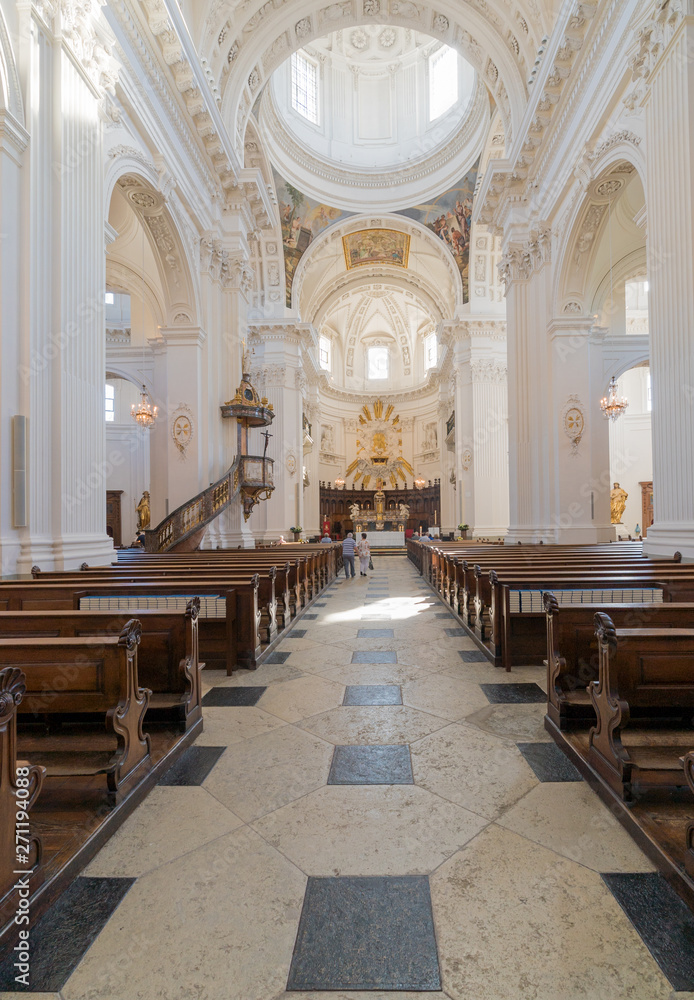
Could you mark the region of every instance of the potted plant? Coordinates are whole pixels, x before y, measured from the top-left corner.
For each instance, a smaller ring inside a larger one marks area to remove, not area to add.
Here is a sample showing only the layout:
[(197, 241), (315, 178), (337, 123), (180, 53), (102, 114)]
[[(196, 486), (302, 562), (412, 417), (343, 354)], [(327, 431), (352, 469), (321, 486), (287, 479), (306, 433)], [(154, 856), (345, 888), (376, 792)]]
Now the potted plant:
[(458, 529), (460, 533), (463, 540), (469, 540), (469, 524), (459, 524)]
[(293, 533), (295, 542), (301, 541), (300, 540), (301, 533), (303, 529), (299, 524), (299, 526), (291, 527), (290, 530)]

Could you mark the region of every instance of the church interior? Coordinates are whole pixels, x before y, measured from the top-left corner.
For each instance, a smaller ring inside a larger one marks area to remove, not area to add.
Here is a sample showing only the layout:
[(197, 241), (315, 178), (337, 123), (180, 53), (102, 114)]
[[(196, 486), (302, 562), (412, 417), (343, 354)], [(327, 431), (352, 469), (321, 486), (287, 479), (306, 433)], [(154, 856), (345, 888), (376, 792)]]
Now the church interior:
[(694, 1000), (694, 0), (0, 0), (0, 995), (48, 1000), (359, 1000)]

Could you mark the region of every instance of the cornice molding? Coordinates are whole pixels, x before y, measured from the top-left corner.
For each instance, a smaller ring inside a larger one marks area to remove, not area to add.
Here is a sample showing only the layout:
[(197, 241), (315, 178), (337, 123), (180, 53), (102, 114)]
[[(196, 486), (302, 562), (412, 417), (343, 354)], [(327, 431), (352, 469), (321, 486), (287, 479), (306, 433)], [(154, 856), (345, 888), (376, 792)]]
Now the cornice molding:
[(498, 268), (499, 278), (504, 282), (507, 293), (512, 282), (522, 280), (528, 280), (546, 265), (551, 262), (551, 230), (543, 229), (531, 235), (529, 239), (522, 243), (510, 243), (501, 258)]

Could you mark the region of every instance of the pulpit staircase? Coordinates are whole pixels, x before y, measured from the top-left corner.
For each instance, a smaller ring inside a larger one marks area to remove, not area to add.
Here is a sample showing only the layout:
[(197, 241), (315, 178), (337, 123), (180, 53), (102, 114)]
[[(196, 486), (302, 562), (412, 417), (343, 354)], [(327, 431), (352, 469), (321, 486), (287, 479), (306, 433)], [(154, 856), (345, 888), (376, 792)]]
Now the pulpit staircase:
[(154, 553), (175, 552), (186, 552), (198, 549), (208, 526), (215, 518), (231, 505), (241, 492), (240, 470), (242, 456), (237, 456), (233, 464), (222, 478), (177, 508), (163, 519), (156, 527), (145, 531), (145, 551)]

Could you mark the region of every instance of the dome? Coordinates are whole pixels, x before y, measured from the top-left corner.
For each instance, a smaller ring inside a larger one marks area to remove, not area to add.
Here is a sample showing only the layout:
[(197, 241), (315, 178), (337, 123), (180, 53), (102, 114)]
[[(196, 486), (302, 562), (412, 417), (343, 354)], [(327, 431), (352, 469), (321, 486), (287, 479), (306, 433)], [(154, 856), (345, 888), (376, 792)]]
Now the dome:
[(272, 76), (260, 102), (259, 125), (275, 168), (297, 188), (344, 211), (362, 211), (368, 207), (394, 211), (422, 202), (453, 184), (474, 162), (481, 151), (489, 121), (490, 108), (487, 93), (472, 67), (457, 52), (428, 35), (400, 27), (372, 24), (328, 34), (290, 56)]

